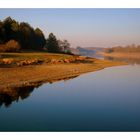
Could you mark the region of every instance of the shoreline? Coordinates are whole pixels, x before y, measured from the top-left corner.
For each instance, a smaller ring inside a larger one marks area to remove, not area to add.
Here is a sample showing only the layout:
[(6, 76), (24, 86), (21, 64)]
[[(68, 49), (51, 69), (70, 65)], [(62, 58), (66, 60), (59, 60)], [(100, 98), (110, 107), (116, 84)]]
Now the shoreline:
[(54, 64), (46, 65), (48, 64), (38, 65), (33, 65), (20, 67), (6, 68), (0, 68), (0, 90), (8, 88), (20, 87), (33, 86), (40, 84), (47, 83), (47, 82), (51, 83), (56, 81), (63, 80), (79, 76), (80, 75), (85, 73), (97, 71), (105, 68), (115, 66), (126, 65), (126, 63), (120, 62), (116, 62), (105, 60), (94, 59), (93, 63), (80, 63), (76, 64), (72, 63), (66, 64)]
[(140, 53), (122, 53), (124, 52), (120, 53), (115, 52), (113, 53), (102, 53), (102, 55), (106, 57), (110, 57), (123, 58), (127, 58), (140, 59)]

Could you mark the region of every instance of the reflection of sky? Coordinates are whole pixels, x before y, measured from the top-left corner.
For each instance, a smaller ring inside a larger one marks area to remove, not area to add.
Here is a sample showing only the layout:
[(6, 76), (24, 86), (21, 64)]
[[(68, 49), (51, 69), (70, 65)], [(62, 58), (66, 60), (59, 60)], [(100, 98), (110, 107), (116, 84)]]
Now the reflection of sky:
[(48, 33), (52, 32), (56, 34), (58, 38), (67, 39), (68, 39), (73, 46), (79, 46), (77, 45), (84, 46), (107, 47), (109, 46), (122, 44), (121, 45), (136, 43), (136, 44), (140, 44), (139, 35), (140, 37), (140, 9), (0, 9), (0, 19), (4, 19), (5, 17), (10, 16), (14, 18), (19, 21), (24, 21), (28, 22), (35, 27), (40, 27), (44, 32), (47, 37)]
[(30, 97), (18, 103), (13, 104), (9, 109), (2, 108), (0, 109), (1, 113), (0, 118), (0, 130), (5, 128), (10, 129), (14, 128), (19, 130), (22, 129), (26, 130), (30, 130), (63, 131), (83, 131), (99, 131), (103, 130), (116, 131), (125, 131), (129, 130), (133, 131), (140, 131), (140, 111), (139, 113), (140, 103), (140, 66), (136, 65), (137, 66), (121, 66), (109, 68), (95, 72), (82, 75), (74, 79), (65, 82), (61, 81), (53, 84), (45, 84), (37, 89), (33, 91)]

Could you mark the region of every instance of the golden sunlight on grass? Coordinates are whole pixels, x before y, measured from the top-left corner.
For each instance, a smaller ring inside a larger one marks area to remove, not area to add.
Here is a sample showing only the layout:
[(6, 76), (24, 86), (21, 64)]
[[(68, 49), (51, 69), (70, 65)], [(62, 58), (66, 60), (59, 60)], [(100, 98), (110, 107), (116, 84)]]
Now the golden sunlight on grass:
[[(41, 59), (45, 62), (43, 64), (39, 64), (20, 66), (14, 66), (8, 65), (8, 67), (1, 67), (0, 70), (0, 88), (14, 86), (25, 86), (35, 82), (50, 82), (67, 78), (80, 75), (80, 74), (99, 70), (104, 68), (114, 66), (123, 65), (126, 63), (119, 62), (115, 62), (104, 60), (100, 60), (93, 58), (74, 56), (70, 55), (58, 54), (35, 53), (15, 53), (11, 54), (5, 53), (7, 54), (2, 54), (3, 59), (8, 57), (9, 58), (13, 58), (15, 61), (31, 59), (37, 58), (35, 59)], [(72, 60), (74, 61), (68, 61), (68, 63), (64, 63), (64, 61), (57, 61), (57, 63), (48, 63), (48, 58), (51, 62), (52, 59), (58, 60), (63, 59)]]

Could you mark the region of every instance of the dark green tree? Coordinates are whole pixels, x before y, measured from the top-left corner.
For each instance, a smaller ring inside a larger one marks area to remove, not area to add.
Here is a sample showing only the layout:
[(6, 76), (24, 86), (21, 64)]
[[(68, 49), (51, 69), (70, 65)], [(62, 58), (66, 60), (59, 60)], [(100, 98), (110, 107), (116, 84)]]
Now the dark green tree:
[(0, 21), (0, 44), (3, 44), (6, 40), (5, 28), (3, 27), (3, 23), (4, 22)]
[(46, 48), (48, 52), (55, 53), (60, 53), (61, 51), (59, 47), (58, 40), (56, 38), (53, 34), (54, 33), (50, 33), (48, 39), (46, 41)]
[(35, 31), (35, 37), (36, 47), (40, 50), (42, 50), (44, 47), (46, 43), (46, 40), (44, 35), (42, 31), (38, 28), (36, 28)]
[(27, 23), (23, 22), (19, 23), (10, 17), (8, 17), (2, 21), (0, 21), (0, 44), (7, 44), (5, 43), (11, 40), (14, 40), (20, 43), (21, 47), (21, 49), (39, 50), (43, 50), (44, 46), (46, 43), (46, 42), (43, 32), (38, 28), (35, 29), (35, 31), (33, 27), (32, 27)]
[(35, 37), (33, 28), (27, 23), (23, 22), (21, 24), (20, 22), (19, 28), (20, 40), (19, 38), (20, 44), (21, 44), (23, 49), (34, 49), (35, 44), (34, 41), (34, 37)]

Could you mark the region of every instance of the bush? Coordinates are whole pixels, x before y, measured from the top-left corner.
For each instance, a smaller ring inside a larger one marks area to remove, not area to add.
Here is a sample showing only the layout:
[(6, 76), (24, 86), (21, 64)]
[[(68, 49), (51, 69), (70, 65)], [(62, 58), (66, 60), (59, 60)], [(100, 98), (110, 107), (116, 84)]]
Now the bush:
[(21, 48), (19, 43), (18, 42), (14, 40), (11, 40), (9, 41), (5, 44), (0, 45), (0, 51), (3, 52), (18, 52), (20, 49)]

